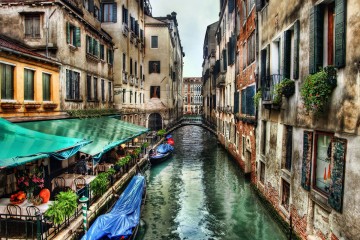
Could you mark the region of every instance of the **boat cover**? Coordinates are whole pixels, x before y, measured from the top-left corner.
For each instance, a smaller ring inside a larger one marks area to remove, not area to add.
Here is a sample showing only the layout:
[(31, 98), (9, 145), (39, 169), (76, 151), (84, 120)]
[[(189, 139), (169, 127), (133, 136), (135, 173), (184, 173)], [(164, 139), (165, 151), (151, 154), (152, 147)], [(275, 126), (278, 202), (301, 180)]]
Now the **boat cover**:
[(87, 232), (82, 238), (82, 240), (95, 240), (103, 238), (101, 237), (106, 237), (110, 239), (120, 239), (121, 235), (126, 238), (132, 235), (133, 229), (139, 224), (140, 218), (140, 209), (142, 201), (142, 197), (145, 186), (145, 180), (144, 176), (138, 175), (134, 176), (125, 190), (121, 195), (119, 199), (115, 204), (113, 208), (109, 213), (99, 216), (91, 226)]
[(163, 154), (174, 150), (174, 149), (170, 144), (164, 143), (165, 144), (160, 144), (157, 148), (157, 152)]

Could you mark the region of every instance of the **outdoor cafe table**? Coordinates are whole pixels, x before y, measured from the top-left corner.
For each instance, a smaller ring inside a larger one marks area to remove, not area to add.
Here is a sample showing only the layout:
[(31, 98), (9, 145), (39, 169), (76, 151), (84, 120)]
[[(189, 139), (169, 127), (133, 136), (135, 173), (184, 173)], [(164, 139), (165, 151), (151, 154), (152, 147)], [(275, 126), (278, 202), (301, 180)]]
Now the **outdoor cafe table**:
[[(1, 198), (0, 201), (0, 214), (9, 214), (7, 210), (7, 206), (8, 204), (12, 204), (10, 201), (10, 198)], [(19, 204), (13, 204), (18, 206), (19, 206), (21, 210), (21, 214), (19, 215), (25, 216), (21, 218), (25, 218), (26, 215), (27, 217), (27, 213), (26, 208), (29, 206), (35, 206), (31, 203), (27, 201), (29, 200), (26, 199), (25, 200), (23, 203)], [(53, 203), (53, 201), (49, 201), (46, 203), (44, 203), (36, 206), (40, 211), (43, 214), (49, 207), (49, 205)]]
[[(66, 187), (70, 187), (72, 190), (76, 191), (76, 188), (74, 180), (79, 177), (85, 178), (86, 184), (88, 184), (96, 178), (96, 176), (92, 175), (72, 174), (74, 173), (65, 173), (58, 176), (64, 178)], [(56, 188), (55, 187), (55, 181), (53, 178), (52, 183), (52, 189)]]

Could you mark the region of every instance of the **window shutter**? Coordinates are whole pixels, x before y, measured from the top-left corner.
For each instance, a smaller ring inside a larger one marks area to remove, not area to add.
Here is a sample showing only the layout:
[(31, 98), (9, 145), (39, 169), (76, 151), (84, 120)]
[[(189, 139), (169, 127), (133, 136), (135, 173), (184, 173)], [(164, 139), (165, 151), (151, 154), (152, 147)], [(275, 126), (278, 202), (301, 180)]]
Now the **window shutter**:
[(112, 22), (116, 23), (117, 21), (117, 3), (113, 3), (113, 10), (112, 8), (113, 12), (113, 17)]
[(233, 0), (229, 0), (228, 3), (228, 12), (231, 13), (233, 12), (235, 5), (235, 1)]
[(241, 112), (242, 114), (246, 114), (247, 113), (246, 110), (246, 89), (245, 89), (241, 91)]
[(94, 13), (94, 0), (88, 0), (88, 5), (89, 3), (88, 8), (89, 6), (89, 12)]
[(338, 68), (344, 67), (346, 63), (346, 0), (336, 0), (335, 3), (335, 66)]
[(227, 69), (227, 58), (226, 49), (223, 49), (222, 54), (223, 52), (223, 70), (226, 71)]
[(293, 75), (293, 79), (298, 79), (299, 77), (299, 53), (300, 35), (300, 22), (298, 19), (294, 24), (294, 46), (293, 50), (294, 54), (294, 60)]
[(98, 50), (98, 41), (94, 39), (94, 55), (97, 56), (98, 56), (99, 51)]
[(254, 116), (255, 114), (254, 101), (255, 89), (255, 85), (251, 86), (246, 88), (246, 113), (251, 116)]
[(79, 47), (81, 46), (81, 32), (80, 27), (76, 27), (75, 29), (76, 41), (76, 46)]
[(323, 63), (323, 12), (321, 8), (321, 6), (317, 5), (311, 9), (310, 14), (310, 35), (309, 58), (309, 70), (310, 74), (316, 73), (322, 65)]
[(338, 212), (342, 212), (343, 196), (344, 185), (345, 169), (345, 162), (347, 139), (334, 138), (332, 142), (332, 147), (331, 170), (331, 181), (330, 188), (329, 192), (330, 192), (328, 200), (329, 205)]
[(234, 92), (234, 114), (239, 113), (239, 102), (240, 92)]
[(270, 46), (268, 43), (266, 50), (266, 76), (269, 76), (270, 74)]
[(283, 48), (284, 46), (283, 55), (283, 78), (290, 78), (290, 74), (291, 58), (291, 30), (288, 30), (284, 32), (284, 43)]
[(305, 190), (309, 191), (310, 190), (311, 178), (311, 167), (312, 161), (311, 163), (312, 155), (312, 148), (313, 136), (313, 132), (305, 131), (304, 130), (303, 143), (303, 152), (302, 171), (301, 185)]
[(103, 22), (103, 3), (100, 4), (99, 18), (100, 22)]
[(68, 40), (66, 40), (69, 45), (70, 43), (70, 23), (68, 22), (66, 22), (66, 39)]
[(227, 64), (230, 65), (231, 65), (231, 40), (230, 38), (228, 43), (227, 41), (227, 46), (228, 52), (227, 56), (228, 60), (227, 58)]
[(66, 97), (67, 99), (71, 99), (71, 85), (70, 74), (70, 70), (66, 70)]
[(125, 9), (124, 5), (122, 5), (122, 22), (125, 23), (126, 21), (125, 20), (126, 16)]
[(79, 74), (74, 72), (73, 73), (73, 78), (75, 79), (73, 79), (75, 87), (74, 85), (74, 99), (80, 99), (79, 93), (80, 91), (79, 80), (80, 82), (79, 78)]

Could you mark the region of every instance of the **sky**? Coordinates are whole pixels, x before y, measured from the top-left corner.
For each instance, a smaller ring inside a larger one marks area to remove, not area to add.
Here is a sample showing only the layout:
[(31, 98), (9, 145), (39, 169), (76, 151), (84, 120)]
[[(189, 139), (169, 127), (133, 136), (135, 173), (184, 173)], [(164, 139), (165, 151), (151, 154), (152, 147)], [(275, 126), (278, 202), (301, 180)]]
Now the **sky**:
[(184, 62), (184, 68), (183, 77), (202, 77), (203, 48), (203, 44), (207, 26), (217, 21), (218, 21), (219, 7), (219, 0), (149, 0), (152, 7), (152, 17), (164, 17), (174, 11), (177, 13), (177, 18), (180, 37), (185, 55)]

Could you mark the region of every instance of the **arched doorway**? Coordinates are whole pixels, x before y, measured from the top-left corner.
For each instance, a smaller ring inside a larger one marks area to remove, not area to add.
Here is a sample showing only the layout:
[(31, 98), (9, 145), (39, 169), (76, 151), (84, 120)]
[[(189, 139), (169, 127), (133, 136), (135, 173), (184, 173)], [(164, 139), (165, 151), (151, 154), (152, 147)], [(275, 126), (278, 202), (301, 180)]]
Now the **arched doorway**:
[(154, 130), (158, 130), (162, 129), (162, 118), (160, 114), (158, 113), (153, 113), (149, 115), (148, 126), (149, 129)]

